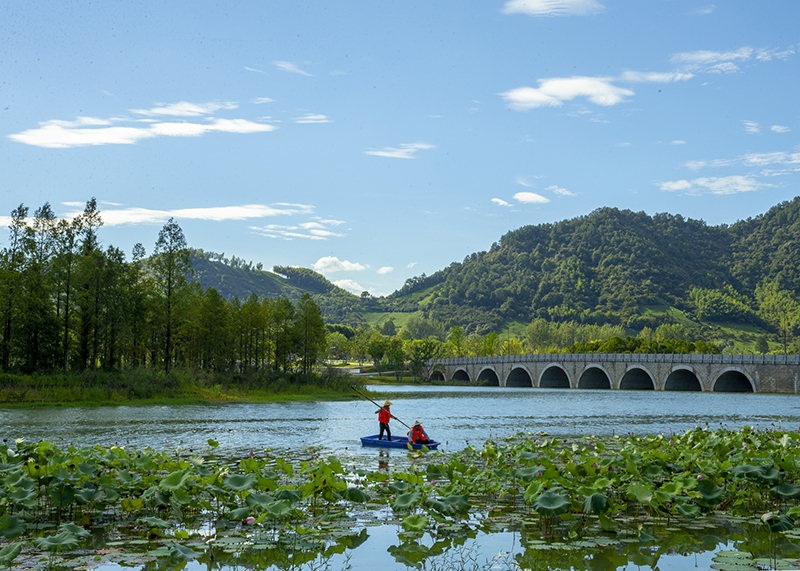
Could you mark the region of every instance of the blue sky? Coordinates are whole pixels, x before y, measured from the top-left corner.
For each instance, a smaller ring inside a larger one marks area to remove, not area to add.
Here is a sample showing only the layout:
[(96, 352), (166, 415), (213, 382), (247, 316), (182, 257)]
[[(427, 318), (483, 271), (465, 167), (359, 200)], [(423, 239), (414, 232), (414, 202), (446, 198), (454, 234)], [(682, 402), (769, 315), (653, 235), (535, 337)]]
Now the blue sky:
[(800, 1), (710, 3), (686, 0), (533, 0), (346, 2), (326, 3), (297, 0), (202, 2), (53, 2), (0, 0), (0, 215), (23, 203), (34, 210), (48, 201), (59, 216), (73, 216), (94, 195), (105, 221), (100, 240), (129, 252), (137, 241), (151, 252), (161, 226), (174, 216), (191, 246), (265, 264), (311, 267), (350, 291), (387, 295), (412, 276), (432, 273), (476, 251), (486, 250), (508, 230), (585, 215), (604, 205), (653, 214), (664, 211), (720, 225), (753, 216), (797, 195), (800, 160)]

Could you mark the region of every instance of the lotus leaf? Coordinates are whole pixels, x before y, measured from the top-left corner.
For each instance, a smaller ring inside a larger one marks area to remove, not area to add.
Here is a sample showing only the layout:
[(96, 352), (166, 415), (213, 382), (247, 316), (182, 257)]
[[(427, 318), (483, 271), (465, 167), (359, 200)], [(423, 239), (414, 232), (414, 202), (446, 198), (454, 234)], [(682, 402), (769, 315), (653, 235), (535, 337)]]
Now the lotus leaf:
[(249, 490), (253, 488), (257, 481), (257, 476), (253, 473), (249, 473), (245, 475), (241, 474), (229, 475), (225, 477), (222, 483), (222, 487), (228, 490), (238, 492)]
[(608, 498), (605, 494), (599, 493), (593, 493), (584, 500), (583, 507), (584, 513), (594, 513), (598, 514), (607, 511), (610, 507), (610, 503)]
[(429, 499), (425, 501), (425, 506), (438, 512), (444, 515), (454, 515), (457, 511), (455, 507), (451, 505), (446, 503), (439, 499)]
[(293, 511), (290, 501), (286, 500), (278, 500), (268, 505), (266, 509), (269, 514), (274, 518), (278, 519), (282, 519), (288, 517)]
[(146, 517), (142, 517), (137, 519), (137, 523), (143, 523), (147, 524), (149, 528), (167, 529), (171, 527), (170, 523), (160, 518), (153, 516)]
[(175, 559), (184, 560), (194, 559), (203, 554), (195, 551), (174, 541), (169, 543), (166, 547), (171, 558)]
[(697, 488), (701, 494), (704, 502), (710, 505), (718, 504), (725, 498), (726, 492), (724, 488), (718, 486), (711, 480), (703, 480), (698, 483)]
[(82, 527), (78, 526), (72, 522), (67, 522), (69, 523), (64, 523), (59, 526), (59, 531), (66, 531), (72, 534), (77, 538), (84, 538), (89, 536), (90, 532), (86, 529)]
[(35, 489), (18, 488), (7, 495), (15, 505), (22, 506), (31, 508), (35, 507), (35, 496), (36, 498)]
[(402, 520), (401, 524), (404, 529), (408, 531), (423, 531), (427, 526), (430, 520), (427, 516), (419, 515), (410, 515)]
[(210, 439), (210, 437), (207, 441), (208, 445), (213, 449), (217, 448), (219, 446), (219, 442), (213, 439)]
[(243, 520), (251, 515), (252, 511), (250, 507), (244, 507), (236, 509), (230, 511), (230, 518), (234, 520)]
[(664, 476), (665, 472), (664, 468), (659, 464), (653, 463), (648, 465), (641, 469), (641, 474), (647, 478), (653, 480)]
[(418, 568), (420, 567), (419, 563), (423, 561), (431, 555), (429, 548), (415, 542), (410, 543), (405, 543), (399, 546), (390, 546), (387, 551), (393, 556), (397, 562), (406, 566)]
[(649, 486), (641, 482), (636, 482), (628, 486), (627, 491), (629, 497), (643, 503), (647, 504), (651, 502), (653, 497), (653, 489)]
[(800, 497), (800, 486), (789, 484), (784, 482), (777, 485), (771, 488), (771, 492), (772, 491), (782, 499), (795, 499)]
[(80, 503), (87, 504), (99, 501), (103, 499), (104, 493), (98, 488), (91, 486), (87, 486), (76, 492), (76, 498)]
[(39, 549), (53, 552), (70, 551), (78, 548), (79, 542), (75, 536), (69, 532), (64, 531), (54, 536), (50, 536), (33, 539), (33, 544)]
[(140, 510), (144, 507), (144, 498), (124, 498), (121, 503), (121, 508), (125, 511), (132, 512)]
[(342, 494), (345, 499), (355, 502), (360, 503), (364, 503), (370, 500), (369, 495), (363, 490), (359, 488), (351, 487), (346, 490)]
[(396, 511), (402, 511), (411, 509), (412, 507), (420, 502), (422, 498), (422, 494), (418, 492), (408, 492), (398, 496), (392, 504), (392, 508)]
[(0, 549), (0, 565), (7, 565), (17, 557), (21, 552), (23, 544), (22, 542), (13, 542)]
[(535, 510), (542, 515), (556, 515), (566, 512), (570, 506), (570, 502), (569, 498), (558, 493), (552, 490), (548, 490), (535, 499), (532, 503)]
[(397, 481), (389, 485), (389, 489), (392, 493), (399, 494), (406, 492), (409, 488), (413, 487), (409, 483), (401, 481)]
[(443, 502), (449, 505), (454, 507), (459, 513), (466, 514), (470, 510), (471, 506), (468, 501), (468, 495), (452, 495), (447, 497), (441, 498)]
[(794, 519), (785, 514), (764, 513), (761, 517), (761, 519), (770, 532), (777, 532), (788, 531), (794, 527)]
[(172, 491), (177, 490), (184, 486), (190, 477), (190, 473), (188, 469), (173, 472), (159, 482), (159, 488), (164, 491)]
[(514, 471), (515, 478), (526, 481), (530, 481), (538, 477), (545, 472), (544, 468), (540, 466), (534, 466), (536, 467), (524, 468), (519, 468)]
[(76, 498), (75, 488), (67, 484), (61, 484), (50, 489), (50, 497), (53, 503), (57, 507), (62, 508), (66, 507), (74, 502)]
[(8, 539), (16, 537), (24, 533), (27, 528), (27, 524), (19, 518), (6, 513), (0, 517), (0, 535)]
[(279, 491), (274, 495), (277, 500), (285, 500), (291, 503), (294, 503), (300, 500), (302, 496), (298, 491), (294, 490), (285, 489)]
[(262, 508), (266, 508), (270, 503), (274, 501), (273, 497), (266, 494), (254, 493), (249, 495), (245, 499), (245, 503), (252, 507), (258, 506)]
[(675, 510), (680, 514), (685, 517), (695, 518), (701, 516), (701, 511), (699, 507), (695, 505), (681, 503), (676, 505), (675, 506)]
[(538, 480), (531, 483), (523, 494), (523, 499), (527, 502), (531, 502), (541, 493), (544, 488), (544, 481)]

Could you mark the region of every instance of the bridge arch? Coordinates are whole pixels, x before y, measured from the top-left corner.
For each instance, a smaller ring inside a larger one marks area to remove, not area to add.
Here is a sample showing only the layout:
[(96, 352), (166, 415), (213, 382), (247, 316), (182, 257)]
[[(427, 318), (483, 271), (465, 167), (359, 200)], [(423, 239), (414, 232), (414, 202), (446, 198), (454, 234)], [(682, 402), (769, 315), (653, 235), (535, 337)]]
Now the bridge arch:
[(702, 391), (702, 385), (699, 379), (692, 369), (679, 367), (672, 370), (665, 383), (664, 390), (669, 391)]
[(443, 381), (445, 380), (445, 376), (442, 372), (438, 370), (435, 370), (431, 372), (430, 377), (429, 377), (431, 381)]
[(477, 377), (476, 381), (478, 385), (489, 386), (500, 386), (500, 382), (499, 377), (493, 367), (486, 367), (480, 371)]
[(652, 376), (644, 367), (633, 367), (628, 369), (621, 379), (619, 389), (624, 390), (655, 390), (655, 385)]
[(523, 367), (516, 367), (511, 370), (506, 379), (505, 386), (508, 387), (533, 387), (533, 380), (529, 372)]
[(570, 380), (567, 374), (561, 366), (556, 364), (551, 364), (542, 371), (538, 384), (539, 388), (571, 388)]
[(578, 383), (578, 389), (611, 389), (611, 383), (609, 375), (598, 365), (588, 365), (582, 374)]
[(715, 382), (713, 389), (714, 392), (754, 392), (754, 386), (751, 380), (740, 370), (736, 368), (731, 368), (722, 372)]
[(453, 372), (452, 380), (455, 381), (466, 382), (470, 383), (472, 382), (468, 373), (465, 369), (460, 368)]

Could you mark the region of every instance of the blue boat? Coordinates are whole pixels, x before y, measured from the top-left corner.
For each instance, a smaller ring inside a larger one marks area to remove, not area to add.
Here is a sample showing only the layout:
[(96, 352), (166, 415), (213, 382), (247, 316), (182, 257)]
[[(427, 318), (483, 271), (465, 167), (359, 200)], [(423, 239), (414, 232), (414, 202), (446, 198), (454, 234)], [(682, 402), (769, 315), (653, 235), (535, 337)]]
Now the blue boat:
[[(369, 446), (391, 448), (398, 448), (407, 449), (409, 445), (407, 436), (392, 436), (391, 441), (386, 439), (381, 440), (377, 439), (379, 435), (376, 434), (371, 436), (361, 437), (362, 446)], [(439, 446), (440, 442), (434, 441), (430, 441), (425, 444), (411, 444), (411, 447), (416, 450), (419, 450), (425, 447), (429, 449), (435, 449)]]

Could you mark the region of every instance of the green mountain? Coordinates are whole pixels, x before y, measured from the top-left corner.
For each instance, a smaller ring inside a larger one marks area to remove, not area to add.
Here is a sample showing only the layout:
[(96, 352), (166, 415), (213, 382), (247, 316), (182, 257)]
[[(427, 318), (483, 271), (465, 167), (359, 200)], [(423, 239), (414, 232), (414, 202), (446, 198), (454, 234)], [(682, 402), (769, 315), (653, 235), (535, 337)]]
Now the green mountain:
[(487, 251), (474, 253), (429, 276), (424, 275), (407, 280), (401, 289), (384, 298), (361, 298), (345, 292), (311, 270), (284, 268), (277, 270), (284, 275), (227, 267), (207, 260), (195, 275), (204, 287), (217, 287), (223, 295), (297, 296), (306, 290), (313, 295), (328, 321), (357, 325), (378, 314), (423, 312), (424, 317), (482, 332), (497, 330), (506, 322), (527, 322), (540, 317), (549, 320), (620, 324), (633, 329), (656, 325), (668, 319), (668, 307), (676, 308), (700, 321), (738, 322), (767, 327), (766, 311), (775, 305), (778, 292), (789, 292), (792, 302), (800, 288), (800, 197), (773, 207), (764, 214), (731, 225), (709, 226), (705, 222), (668, 214), (648, 214), (604, 207), (587, 215), (556, 223), (526, 226), (507, 233)]

